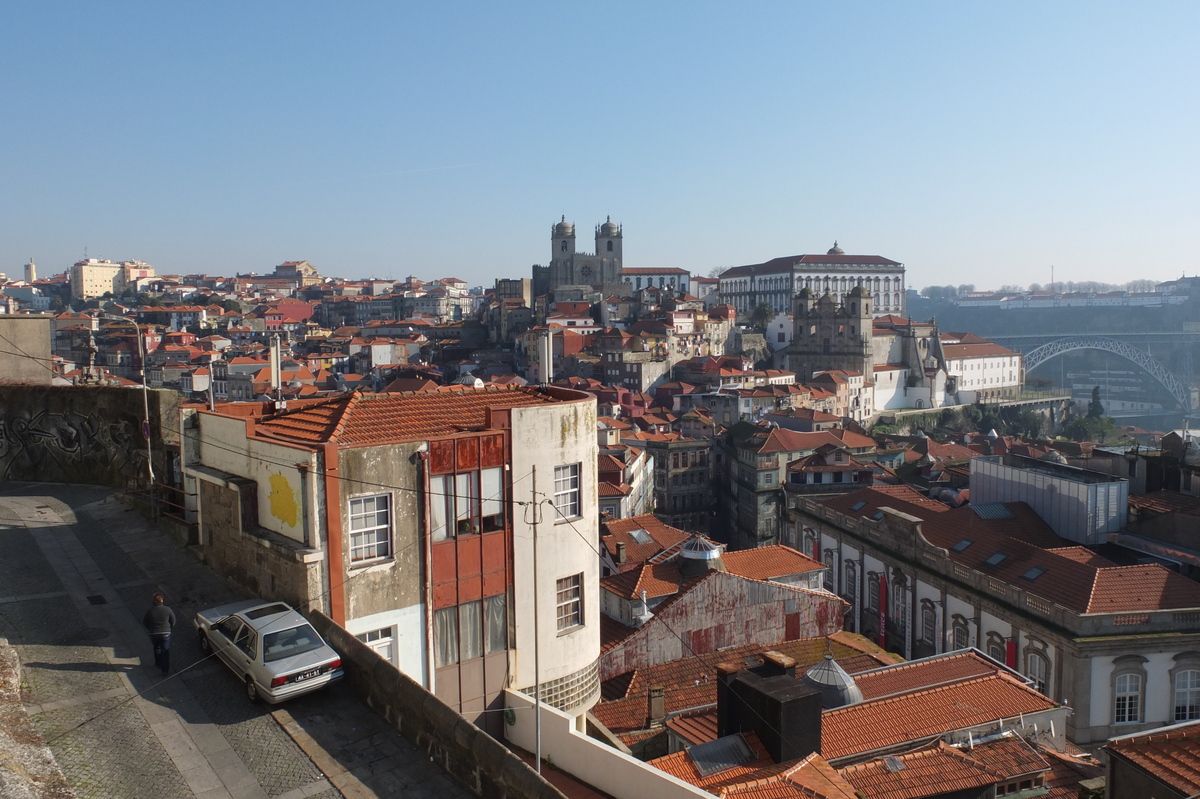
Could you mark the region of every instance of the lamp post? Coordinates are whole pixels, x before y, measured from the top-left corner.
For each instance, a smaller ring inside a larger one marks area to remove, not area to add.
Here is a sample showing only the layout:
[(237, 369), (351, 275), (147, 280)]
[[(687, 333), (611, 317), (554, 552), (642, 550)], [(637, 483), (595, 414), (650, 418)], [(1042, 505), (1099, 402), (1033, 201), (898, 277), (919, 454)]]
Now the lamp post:
[(143, 401), (143, 411), (142, 434), (146, 442), (148, 487), (151, 509), (153, 514), (154, 486), (155, 477), (152, 460), (152, 450), (151, 429), (149, 413), (148, 390), (146, 371), (146, 352), (140, 326), (135, 320), (130, 320), (124, 317), (105, 315), (104, 318), (114, 321), (126, 322), (133, 325), (139, 353)]

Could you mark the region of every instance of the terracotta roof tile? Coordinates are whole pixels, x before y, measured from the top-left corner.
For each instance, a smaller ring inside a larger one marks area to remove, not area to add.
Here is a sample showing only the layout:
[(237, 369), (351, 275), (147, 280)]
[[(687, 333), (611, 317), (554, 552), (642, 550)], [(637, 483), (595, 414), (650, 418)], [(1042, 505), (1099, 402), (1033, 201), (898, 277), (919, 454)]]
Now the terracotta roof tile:
[(1004, 669), (974, 650), (966, 650), (875, 669), (855, 675), (855, 680), (865, 699), (873, 699), (919, 689), (928, 686), (966, 678), (996, 674)]
[(1200, 722), (1193, 722), (1158, 732), (1152, 731), (1143, 735), (1128, 736), (1108, 741), (1105, 749), (1137, 766), (1184, 796), (1190, 796), (1200, 792)]
[(1056, 704), (1004, 671), (992, 675), (970, 678), (926, 689), (864, 702), (826, 711), (822, 719), (822, 755), (832, 760), (887, 747), (956, 729), (1054, 708)]
[(259, 423), (258, 430), (271, 436), (312, 443), (336, 440), (342, 447), (367, 446), (413, 440), (485, 428), (490, 408), (507, 408), (553, 403), (561, 400), (540, 390), (523, 387), (513, 387), (376, 395), (351, 394), (318, 404), (303, 406), (268, 418)]
[(742, 732), (742, 736), (751, 749), (752, 759), (740, 765), (707, 775), (702, 775), (687, 750), (678, 752), (648, 761), (649, 764), (679, 779), (705, 789), (739, 779), (765, 766), (775, 765), (756, 734), (752, 732)]
[(934, 746), (894, 757), (903, 767), (896, 770), (881, 758), (841, 769), (840, 774), (868, 799), (910, 799), (981, 788), (995, 784), (1000, 777), (972, 754), (940, 742)]
[(1001, 738), (976, 744), (971, 752), (979, 760), (1006, 780), (1032, 774), (1048, 772), (1051, 764), (1031, 745), (1018, 735), (1010, 734)]
[[(691, 537), (689, 533), (678, 529), (664, 523), (652, 514), (643, 514), (636, 516), (606, 522), (601, 525), (601, 542), (612, 557), (617, 555), (617, 543), (625, 543), (625, 563), (632, 564), (643, 562)], [(650, 542), (640, 543), (632, 535), (633, 531), (643, 529), (651, 538)]]
[[(1078, 613), (1119, 613), (1200, 607), (1200, 585), (1157, 564), (1117, 566), (1082, 558), (1074, 548), (1059, 552), (1071, 543), (1055, 534), (1025, 503), (1007, 503), (1009, 518), (982, 518), (970, 506), (951, 509), (927, 499), (912, 502), (915, 492), (904, 493), (893, 487), (878, 486), (829, 499), (821, 504), (845, 514), (870, 518), (881, 507), (889, 507), (922, 519), (922, 535), (933, 545), (947, 550), (948, 558)], [(1006, 556), (996, 564), (988, 564), (988, 560), (1000, 552)], [(962, 541), (972, 542), (959, 552), (953, 549)], [(856, 510), (849, 510), (860, 501), (865, 503)]]
[(854, 786), (847, 781), (825, 760), (816, 752), (802, 759), (766, 767), (717, 790), (717, 795), (723, 799), (863, 799), (856, 792)]
[(728, 572), (749, 578), (759, 580), (770, 580), (783, 576), (788, 576), (823, 569), (825, 565), (785, 545), (773, 545), (752, 549), (724, 553), (722, 559)]

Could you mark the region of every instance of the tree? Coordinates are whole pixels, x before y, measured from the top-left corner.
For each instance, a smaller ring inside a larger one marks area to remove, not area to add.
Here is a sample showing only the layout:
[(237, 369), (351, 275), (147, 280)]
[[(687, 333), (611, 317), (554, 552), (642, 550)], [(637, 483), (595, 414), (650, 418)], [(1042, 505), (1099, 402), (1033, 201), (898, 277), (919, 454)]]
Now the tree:
[(707, 276), (711, 278), (716, 278), (720, 276), (728, 267), (716, 266), (710, 269)]
[(1093, 388), (1087, 412), (1087, 418), (1098, 419), (1104, 417), (1104, 408), (1100, 399), (1100, 388), (1098, 385)]
[(760, 331), (765, 331), (767, 326), (772, 318), (776, 315), (776, 310), (769, 304), (764, 302), (757, 305), (754, 309), (749, 320), (751, 327)]

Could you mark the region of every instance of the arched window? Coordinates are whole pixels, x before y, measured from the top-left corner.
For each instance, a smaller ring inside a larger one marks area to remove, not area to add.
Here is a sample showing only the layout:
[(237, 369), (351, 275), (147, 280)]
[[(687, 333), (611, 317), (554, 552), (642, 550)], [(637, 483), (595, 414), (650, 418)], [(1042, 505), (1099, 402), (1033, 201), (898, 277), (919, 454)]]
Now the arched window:
[(856, 316), (857, 314), (857, 304), (853, 302), (851, 304), (850, 312), (852, 316)]
[(1025, 674), (1032, 682), (1032, 687), (1039, 692), (1045, 694), (1049, 686), (1049, 661), (1041, 651), (1027, 651)]
[(608, 240), (607, 245), (607, 249), (608, 253), (613, 251), (613, 242)]
[(1114, 695), (1114, 723), (1135, 723), (1141, 720), (1141, 706), (1142, 682), (1140, 674), (1126, 673), (1117, 676), (1115, 680)]
[(566, 252), (568, 248), (567, 242), (565, 240), (561, 242), (561, 244), (560, 248), (562, 252)]
[(876, 612), (879, 610), (880, 588), (880, 581), (878, 573), (868, 572), (868, 586), (867, 607), (869, 611)]
[(1174, 721), (1180, 721), (1200, 719), (1200, 670), (1194, 669), (1185, 669), (1175, 673), (1174, 681)]
[(1112, 724), (1140, 723), (1144, 717), (1144, 688), (1146, 684), (1145, 657), (1138, 655), (1125, 655), (1114, 659), (1112, 677)]
[(987, 653), (989, 657), (1001, 663), (1006, 663), (1007, 658), (1006, 645), (1005, 639), (997, 633), (990, 631), (987, 635)]
[(936, 645), (938, 636), (936, 611), (932, 601), (924, 598), (921, 602), (921, 633), (922, 641), (927, 644), (932, 646)]
[(962, 616), (956, 614), (952, 620), (953, 647), (955, 650), (967, 648), (969, 645), (969, 629), (967, 620)]

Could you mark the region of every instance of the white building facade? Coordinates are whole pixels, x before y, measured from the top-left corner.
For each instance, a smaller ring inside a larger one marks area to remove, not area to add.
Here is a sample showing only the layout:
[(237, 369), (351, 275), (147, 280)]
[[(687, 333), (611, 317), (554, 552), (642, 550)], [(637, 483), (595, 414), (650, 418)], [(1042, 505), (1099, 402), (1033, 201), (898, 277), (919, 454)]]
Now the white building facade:
[(816, 298), (828, 293), (836, 305), (841, 303), (855, 286), (863, 286), (873, 302), (875, 316), (890, 314), (905, 315), (905, 268), (903, 264), (877, 255), (847, 255), (836, 244), (824, 255), (809, 254), (776, 258), (761, 264), (736, 266), (720, 274), (720, 301), (734, 306), (739, 314), (749, 314), (760, 304), (767, 303), (777, 312), (787, 312), (796, 293), (806, 287)]

